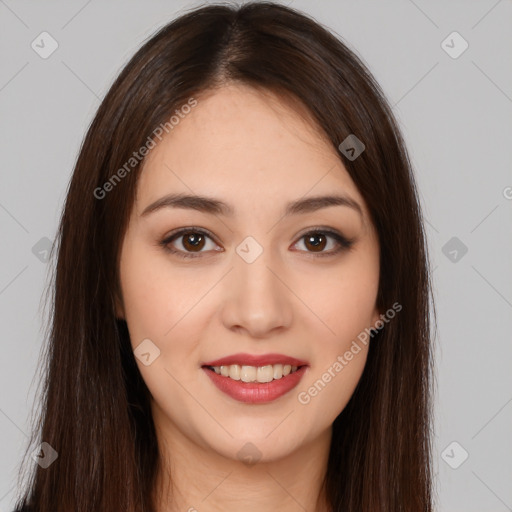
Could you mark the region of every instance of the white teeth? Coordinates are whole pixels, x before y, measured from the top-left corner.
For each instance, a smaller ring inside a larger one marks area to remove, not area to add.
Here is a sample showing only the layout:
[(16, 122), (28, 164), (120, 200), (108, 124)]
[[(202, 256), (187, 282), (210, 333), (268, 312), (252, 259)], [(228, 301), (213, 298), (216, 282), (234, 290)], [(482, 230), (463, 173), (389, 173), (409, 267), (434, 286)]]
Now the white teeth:
[(295, 366), (278, 364), (259, 367), (243, 365), (235, 365), (211, 367), (215, 373), (236, 380), (240, 380), (244, 382), (254, 382), (265, 383), (280, 379), (285, 376), (296, 371), (299, 367)]
[(273, 365), (273, 377), (274, 379), (278, 379), (282, 377), (283, 373), (283, 365), (281, 364), (275, 364), (277, 365)]
[(240, 366), (238, 365), (230, 365), (229, 368), (229, 378), (236, 380), (240, 380), (241, 379), (240, 374)]
[(254, 382), (256, 379), (257, 373), (257, 369), (256, 367), (248, 366), (241, 366), (240, 373), (240, 379), (244, 382)]
[(259, 382), (263, 383), (272, 381), (274, 377), (274, 370), (272, 365), (265, 365), (267, 366), (259, 367), (257, 369), (257, 373), (256, 378), (257, 382)]

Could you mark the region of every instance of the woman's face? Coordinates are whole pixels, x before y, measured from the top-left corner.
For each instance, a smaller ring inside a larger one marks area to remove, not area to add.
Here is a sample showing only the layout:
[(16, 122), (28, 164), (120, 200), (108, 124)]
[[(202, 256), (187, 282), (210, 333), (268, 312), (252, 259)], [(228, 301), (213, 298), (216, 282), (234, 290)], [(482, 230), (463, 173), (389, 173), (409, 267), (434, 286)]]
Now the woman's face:
[[(368, 346), (358, 342), (359, 350), (350, 359), (345, 356), (364, 329), (373, 326), (380, 315), (376, 307), (379, 276), (379, 248), (377, 236), (361, 196), (335, 151), (319, 134), (319, 130), (273, 96), (239, 85), (229, 85), (196, 99), (198, 103), (148, 155), (139, 180), (136, 200), (122, 247), (120, 270), (122, 299), (116, 313), (126, 320), (138, 366), (153, 399), (152, 406), (156, 427), (169, 439), (185, 441), (191, 446), (235, 460), (251, 456), (263, 462), (283, 457), (327, 434), (336, 416), (344, 409), (359, 380), (366, 361)], [(309, 200), (327, 195), (347, 198), (344, 205)], [(225, 362), (219, 374), (203, 365), (234, 355), (234, 359)], [(163, 198), (177, 194), (193, 197), (174, 206)], [(354, 242), (348, 248), (338, 241), (335, 234)], [(270, 357), (254, 362), (239, 354)], [(298, 370), (275, 380), (288, 370), (286, 362)]]

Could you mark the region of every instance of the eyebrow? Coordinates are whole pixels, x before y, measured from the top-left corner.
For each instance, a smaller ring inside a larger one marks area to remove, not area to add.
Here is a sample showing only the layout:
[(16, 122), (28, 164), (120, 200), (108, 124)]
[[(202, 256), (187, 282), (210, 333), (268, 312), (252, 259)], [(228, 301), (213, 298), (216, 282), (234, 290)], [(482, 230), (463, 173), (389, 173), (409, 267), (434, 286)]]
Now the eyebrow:
[[(145, 208), (140, 216), (146, 216), (156, 211), (166, 208), (175, 208), (190, 209), (209, 214), (229, 216), (234, 216), (234, 210), (232, 206), (220, 200), (210, 197), (197, 195), (177, 194), (168, 194), (155, 201)], [(286, 204), (283, 216), (286, 216), (310, 213), (325, 208), (335, 206), (345, 206), (353, 209), (363, 216), (362, 209), (358, 202), (347, 196), (341, 195), (327, 195), (310, 197), (290, 202)]]

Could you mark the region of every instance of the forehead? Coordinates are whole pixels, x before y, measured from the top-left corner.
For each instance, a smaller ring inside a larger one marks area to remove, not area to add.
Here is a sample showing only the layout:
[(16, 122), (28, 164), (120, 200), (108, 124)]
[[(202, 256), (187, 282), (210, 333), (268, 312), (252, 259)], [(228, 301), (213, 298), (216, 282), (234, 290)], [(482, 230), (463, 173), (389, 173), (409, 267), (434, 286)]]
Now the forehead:
[(338, 153), (319, 128), (309, 117), (307, 111), (269, 92), (264, 92), (242, 85), (228, 85), (196, 97), (197, 103), (151, 151), (146, 158), (138, 184), (137, 199), (139, 211), (148, 203), (169, 192), (195, 193), (199, 195), (213, 195), (227, 199), (231, 204), (257, 207), (258, 203), (283, 203), (303, 196), (338, 192), (348, 194), (364, 207), (363, 199), (342, 163)]

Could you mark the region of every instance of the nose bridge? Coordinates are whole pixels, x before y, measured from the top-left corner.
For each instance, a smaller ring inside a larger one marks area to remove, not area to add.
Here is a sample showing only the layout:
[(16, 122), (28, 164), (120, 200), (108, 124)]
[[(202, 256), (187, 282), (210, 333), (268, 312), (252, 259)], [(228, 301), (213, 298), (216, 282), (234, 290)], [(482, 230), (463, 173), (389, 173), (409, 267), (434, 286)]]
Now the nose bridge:
[(276, 275), (282, 267), (276, 258), (272, 257), (273, 253), (270, 249), (266, 249), (249, 236), (237, 247), (236, 252), (233, 256), (233, 270), (230, 274), (226, 300), (223, 310), (223, 320), (227, 328), (235, 326), (245, 328), (252, 336), (261, 337), (271, 330), (288, 325), (291, 319), (291, 307), (289, 293), (284, 285)]
[(276, 293), (280, 292), (277, 290), (275, 274), (269, 270), (273, 267), (270, 250), (266, 250), (253, 261), (249, 262), (238, 255), (235, 259), (235, 274), (237, 278), (235, 286), (240, 286), (240, 292), (244, 292), (249, 296), (253, 296), (257, 297), (260, 293), (267, 294), (269, 299), (276, 300)]

